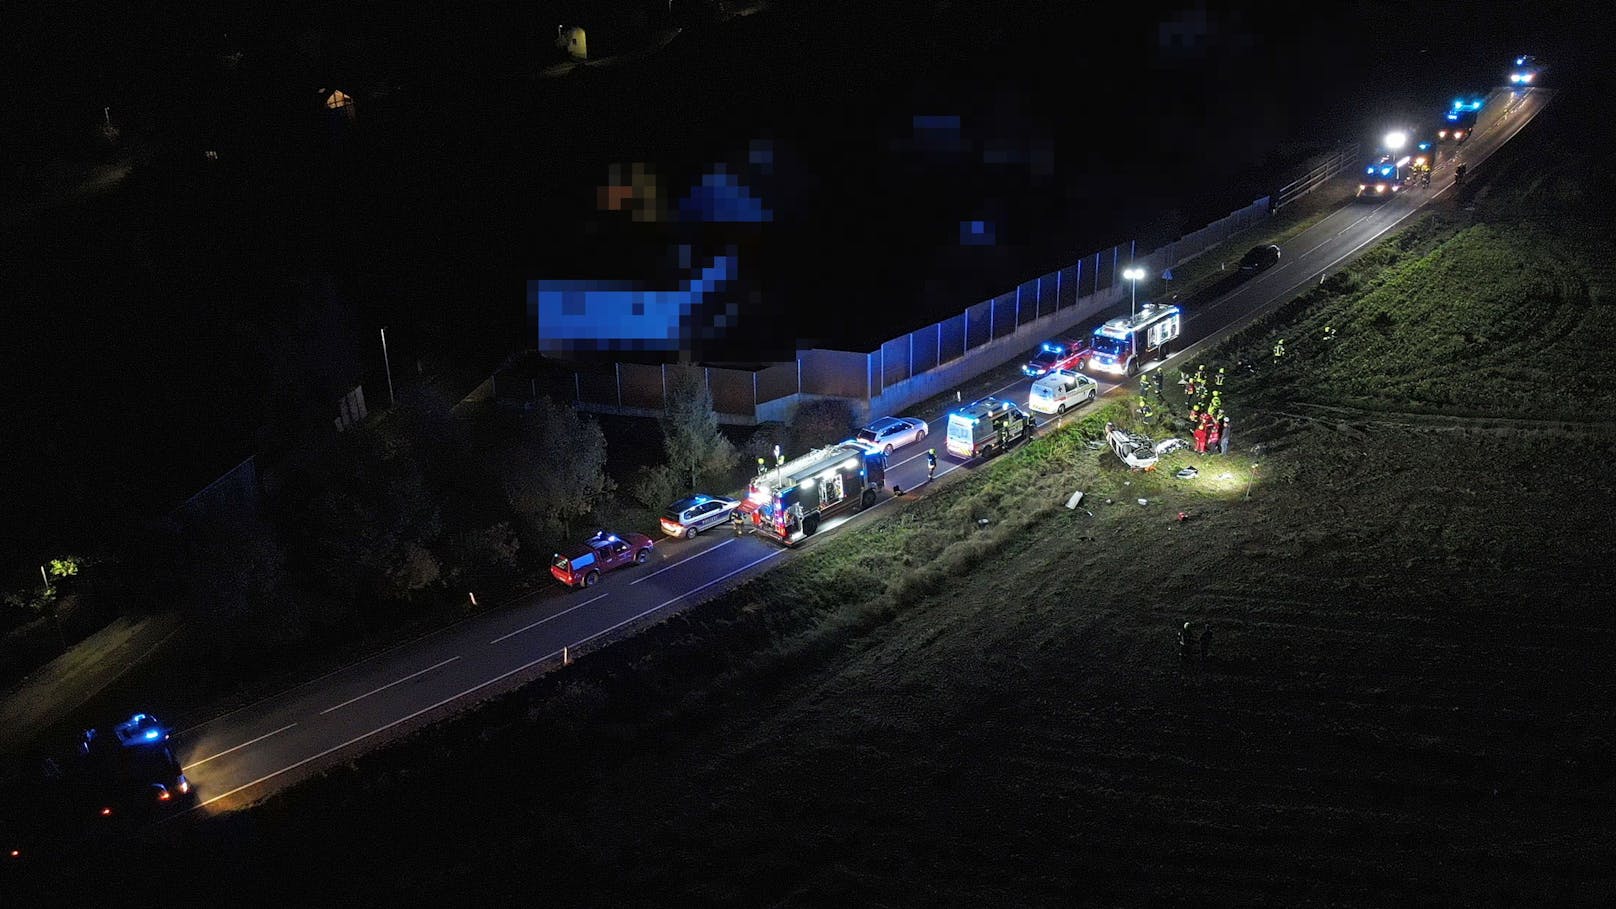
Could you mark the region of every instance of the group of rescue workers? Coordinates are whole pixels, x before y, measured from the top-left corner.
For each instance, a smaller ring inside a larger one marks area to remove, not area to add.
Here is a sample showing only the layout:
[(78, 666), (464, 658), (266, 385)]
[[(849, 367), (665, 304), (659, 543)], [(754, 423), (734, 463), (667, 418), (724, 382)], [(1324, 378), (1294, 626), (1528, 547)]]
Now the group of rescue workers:
[[(1231, 420), (1223, 405), (1223, 387), (1227, 379), (1227, 369), (1220, 366), (1212, 376), (1207, 375), (1206, 365), (1202, 364), (1197, 367), (1194, 373), (1182, 372), (1178, 383), (1189, 406), (1188, 417), (1191, 425), (1195, 452), (1199, 454), (1215, 453), (1228, 454)], [(1143, 421), (1150, 422), (1155, 415), (1149, 399), (1153, 396), (1165, 406), (1163, 378), (1159, 370), (1141, 379), (1139, 414)]]

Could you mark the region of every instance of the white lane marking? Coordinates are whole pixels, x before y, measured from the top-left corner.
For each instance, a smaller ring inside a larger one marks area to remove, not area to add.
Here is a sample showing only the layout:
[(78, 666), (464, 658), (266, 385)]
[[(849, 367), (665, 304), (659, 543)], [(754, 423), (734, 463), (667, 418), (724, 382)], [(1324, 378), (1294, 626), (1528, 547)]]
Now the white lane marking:
[(387, 730), (477, 691), (558, 655), (560, 650), (528, 662), (516, 668), (417, 711), (306, 758), (300, 760), (219, 795), (201, 802), (187, 811), (196, 810), (241, 792)]
[[(548, 660), (554, 659), (563, 653), (561, 648), (549, 653), (403, 717), (378, 727), (318, 753), (201, 802), (181, 814), (196, 810), (239, 793), (418, 717)], [(771, 553), (721, 577), (603, 630), (592, 634), (568, 646), (574, 648), (619, 629), (657, 611), (683, 597), (688, 596), (770, 559), (782, 554), (787, 550), (780, 549)]]
[[(690, 596), (778, 555), (785, 553), (785, 549), (778, 549), (722, 576), (665, 601), (657, 606), (650, 609), (635, 618), (650, 614), (680, 599)], [(607, 632), (599, 632), (577, 643), (581, 644)], [(631, 619), (612, 627), (609, 631), (635, 620)]]
[(190, 763), (183, 769), (189, 770), (214, 759), (236, 751), (290, 729), (298, 723), (293, 722), (273, 731), (219, 752), (210, 756)]
[(630, 582), (629, 586), (648, 580), (663, 572), (680, 566), (732, 543), (735, 539), (731, 538), (711, 547), (706, 550), (659, 569)]
[(564, 616), (609, 595), (608, 593), (602, 593), (592, 598), (546, 618), (536, 621), (514, 631), (491, 640), (488, 644), (495, 644), (536, 627)]
[(399, 679), (321, 711), (319, 715), (325, 715), (346, 706), (409, 680), (460, 659), (457, 655), (426, 668), (410, 674)]

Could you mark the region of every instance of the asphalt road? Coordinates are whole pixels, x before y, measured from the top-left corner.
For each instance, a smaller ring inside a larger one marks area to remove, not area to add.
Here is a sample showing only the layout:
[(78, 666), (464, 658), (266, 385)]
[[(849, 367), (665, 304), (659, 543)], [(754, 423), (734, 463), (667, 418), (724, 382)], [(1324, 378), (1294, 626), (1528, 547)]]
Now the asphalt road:
[[(652, 562), (609, 574), (592, 590), (542, 593), (396, 647), (175, 735), (175, 750), (199, 795), (193, 810), (214, 811), (236, 807), (485, 697), (514, 687), (562, 663), (564, 648), (574, 651), (630, 631), (638, 622), (697, 603), (814, 547), (812, 540), (794, 551), (753, 535), (737, 536), (723, 528), (690, 541), (659, 539)], [(1452, 191), (1452, 168), (1462, 161), (1474, 175), (1488, 155), (1520, 130), (1550, 98), (1544, 89), (1495, 92), (1482, 112), (1474, 135), (1456, 152), (1441, 156), (1430, 189), (1413, 188), (1384, 203), (1347, 204), (1287, 243), (1281, 263), (1215, 299), (1187, 305), (1176, 363), (1194, 356), (1196, 346), (1319, 283), (1424, 204)], [(900, 450), (890, 459), (888, 485), (925, 494), (925, 446), (939, 448), (938, 482), (954, 471), (977, 467), (976, 461), (958, 462), (942, 452), (946, 418), (942, 412), (918, 414), (932, 422), (929, 444)], [(826, 523), (822, 535), (851, 520), (876, 520), (905, 500), (887, 497), (865, 512)], [(992, 392), (1022, 403), (1026, 400), (1032, 380), (1018, 377)], [(1081, 417), (1085, 407), (1041, 426)]]

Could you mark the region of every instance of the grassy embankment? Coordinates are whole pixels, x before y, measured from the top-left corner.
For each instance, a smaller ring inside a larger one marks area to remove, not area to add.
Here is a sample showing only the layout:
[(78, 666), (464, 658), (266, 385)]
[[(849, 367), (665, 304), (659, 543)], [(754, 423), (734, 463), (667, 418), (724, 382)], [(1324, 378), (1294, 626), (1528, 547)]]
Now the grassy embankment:
[[(1496, 183), (1470, 190), (1473, 209), (1431, 213), (1324, 285), (1228, 340), (1207, 362), (1262, 359), (1259, 373), (1232, 378), (1227, 397), (1241, 421), (1227, 462), (1181, 454), (1153, 474), (1135, 474), (1085, 443), (1104, 415), (1035, 443), (872, 524), (815, 541), (811, 555), (494, 703), (288, 792), (251, 811), (206, 823), (139, 857), (180, 877), (185, 892), (277, 899), (368, 904), (511, 894), (589, 905), (1154, 902), (1163, 899), (1231, 904), (1599, 902), (1608, 898), (1616, 742), (1608, 658), (1616, 623), (1603, 603), (1611, 555), (1611, 389), (1593, 369), (1608, 362), (1611, 236), (1599, 208), (1613, 186), (1609, 169), (1545, 140), (1540, 131), (1488, 169)], [(1171, 633), (1183, 619), (1211, 621), (1212, 658), (1180, 662)], [(1089, 490), (1084, 511), (1058, 505), (1073, 488)], [(1203, 468), (1195, 482), (1171, 478), (1182, 461)], [(1266, 351), (1282, 335), (1290, 353), (1276, 365)], [(1556, 166), (1517, 170), (1523, 155)]]

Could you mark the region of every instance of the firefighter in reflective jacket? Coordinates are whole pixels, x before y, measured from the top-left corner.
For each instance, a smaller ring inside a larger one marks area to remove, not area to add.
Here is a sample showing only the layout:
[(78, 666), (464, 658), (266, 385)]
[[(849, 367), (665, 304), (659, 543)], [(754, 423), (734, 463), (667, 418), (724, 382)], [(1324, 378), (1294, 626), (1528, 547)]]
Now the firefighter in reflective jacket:
[(928, 475), (928, 481), (935, 475), (937, 460), (935, 449), (929, 449), (926, 456)]
[(1226, 368), (1220, 366), (1215, 377), (1215, 385), (1221, 388), (1224, 384), (1226, 376)]

